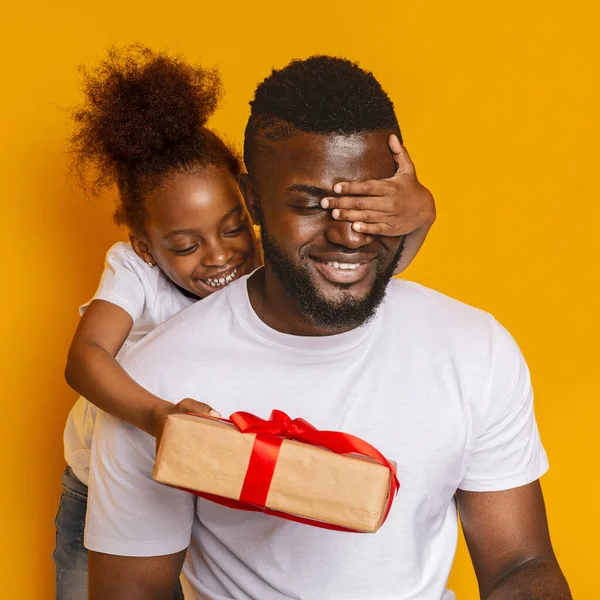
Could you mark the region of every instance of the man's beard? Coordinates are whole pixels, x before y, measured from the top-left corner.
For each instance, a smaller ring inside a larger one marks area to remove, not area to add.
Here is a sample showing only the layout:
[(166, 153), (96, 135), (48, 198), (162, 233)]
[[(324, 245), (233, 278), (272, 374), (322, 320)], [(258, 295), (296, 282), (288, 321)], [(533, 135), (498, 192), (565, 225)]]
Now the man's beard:
[(314, 283), (307, 266), (296, 265), (281, 250), (262, 222), (260, 230), (265, 263), (269, 265), (289, 297), (297, 303), (302, 313), (315, 324), (326, 329), (348, 329), (357, 327), (374, 317), (377, 309), (385, 297), (387, 286), (400, 260), (404, 245), (403, 239), (393, 259), (385, 266), (378, 259), (375, 279), (370, 291), (364, 298), (356, 299), (345, 285), (339, 285), (339, 293), (336, 300), (329, 300), (323, 297)]

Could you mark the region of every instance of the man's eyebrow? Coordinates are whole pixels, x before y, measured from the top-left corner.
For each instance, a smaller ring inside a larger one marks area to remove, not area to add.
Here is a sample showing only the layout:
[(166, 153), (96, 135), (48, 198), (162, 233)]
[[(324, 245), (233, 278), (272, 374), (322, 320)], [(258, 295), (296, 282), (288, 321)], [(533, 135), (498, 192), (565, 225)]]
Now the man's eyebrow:
[(335, 196), (336, 194), (330, 189), (323, 188), (306, 184), (297, 183), (292, 185), (287, 188), (287, 191), (298, 192), (304, 193), (311, 196), (316, 197), (320, 197)]
[[(172, 231), (165, 235), (162, 239), (164, 240), (168, 240), (179, 235), (198, 235), (198, 229), (181, 229)], [(242, 206), (237, 206), (231, 210), (227, 213), (220, 219), (219, 224), (221, 224), (225, 221), (231, 216), (237, 212), (242, 212)]]

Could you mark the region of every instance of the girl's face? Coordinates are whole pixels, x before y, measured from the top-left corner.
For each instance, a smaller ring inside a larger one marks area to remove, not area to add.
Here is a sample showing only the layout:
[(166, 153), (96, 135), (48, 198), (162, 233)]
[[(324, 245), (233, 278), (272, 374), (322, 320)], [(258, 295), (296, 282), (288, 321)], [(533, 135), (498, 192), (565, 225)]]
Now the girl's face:
[(170, 175), (146, 197), (146, 216), (144, 237), (132, 236), (132, 243), (137, 253), (146, 261), (157, 265), (179, 287), (197, 297), (203, 298), (225, 287), (231, 282), (252, 271), (258, 264), (257, 244), (251, 222), (236, 178), (224, 167), (210, 166), (193, 171), (177, 172)]

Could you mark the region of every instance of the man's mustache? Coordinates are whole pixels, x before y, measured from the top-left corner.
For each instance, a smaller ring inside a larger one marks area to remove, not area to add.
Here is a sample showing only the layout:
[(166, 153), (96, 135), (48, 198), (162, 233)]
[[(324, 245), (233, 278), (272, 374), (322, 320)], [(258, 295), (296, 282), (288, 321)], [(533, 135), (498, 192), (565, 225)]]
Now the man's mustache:
[(334, 253), (344, 254), (349, 256), (358, 255), (376, 255), (377, 260), (383, 258), (389, 253), (381, 245), (376, 243), (356, 248), (350, 248), (346, 246), (330, 243), (325, 246), (319, 247), (312, 247), (306, 250), (303, 254), (308, 255), (314, 254), (316, 255)]

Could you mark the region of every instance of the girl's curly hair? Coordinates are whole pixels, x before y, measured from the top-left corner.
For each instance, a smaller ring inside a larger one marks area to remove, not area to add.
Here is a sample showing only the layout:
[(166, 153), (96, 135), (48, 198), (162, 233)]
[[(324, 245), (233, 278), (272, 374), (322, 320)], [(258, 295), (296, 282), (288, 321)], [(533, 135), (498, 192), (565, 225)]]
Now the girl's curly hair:
[(73, 112), (74, 130), (70, 140), (75, 166), (81, 178), (93, 172), (93, 189), (97, 190), (116, 183), (119, 191), (119, 204), (115, 214), (116, 222), (142, 232), (146, 214), (144, 196), (173, 171), (214, 165), (225, 166), (236, 178), (241, 170), (240, 158), (215, 134), (206, 127), (206, 123), (215, 110), (222, 95), (222, 86), (217, 70), (189, 64), (182, 59), (138, 45), (121, 48), (111, 48), (106, 59), (93, 68), (82, 68), (84, 103)]

